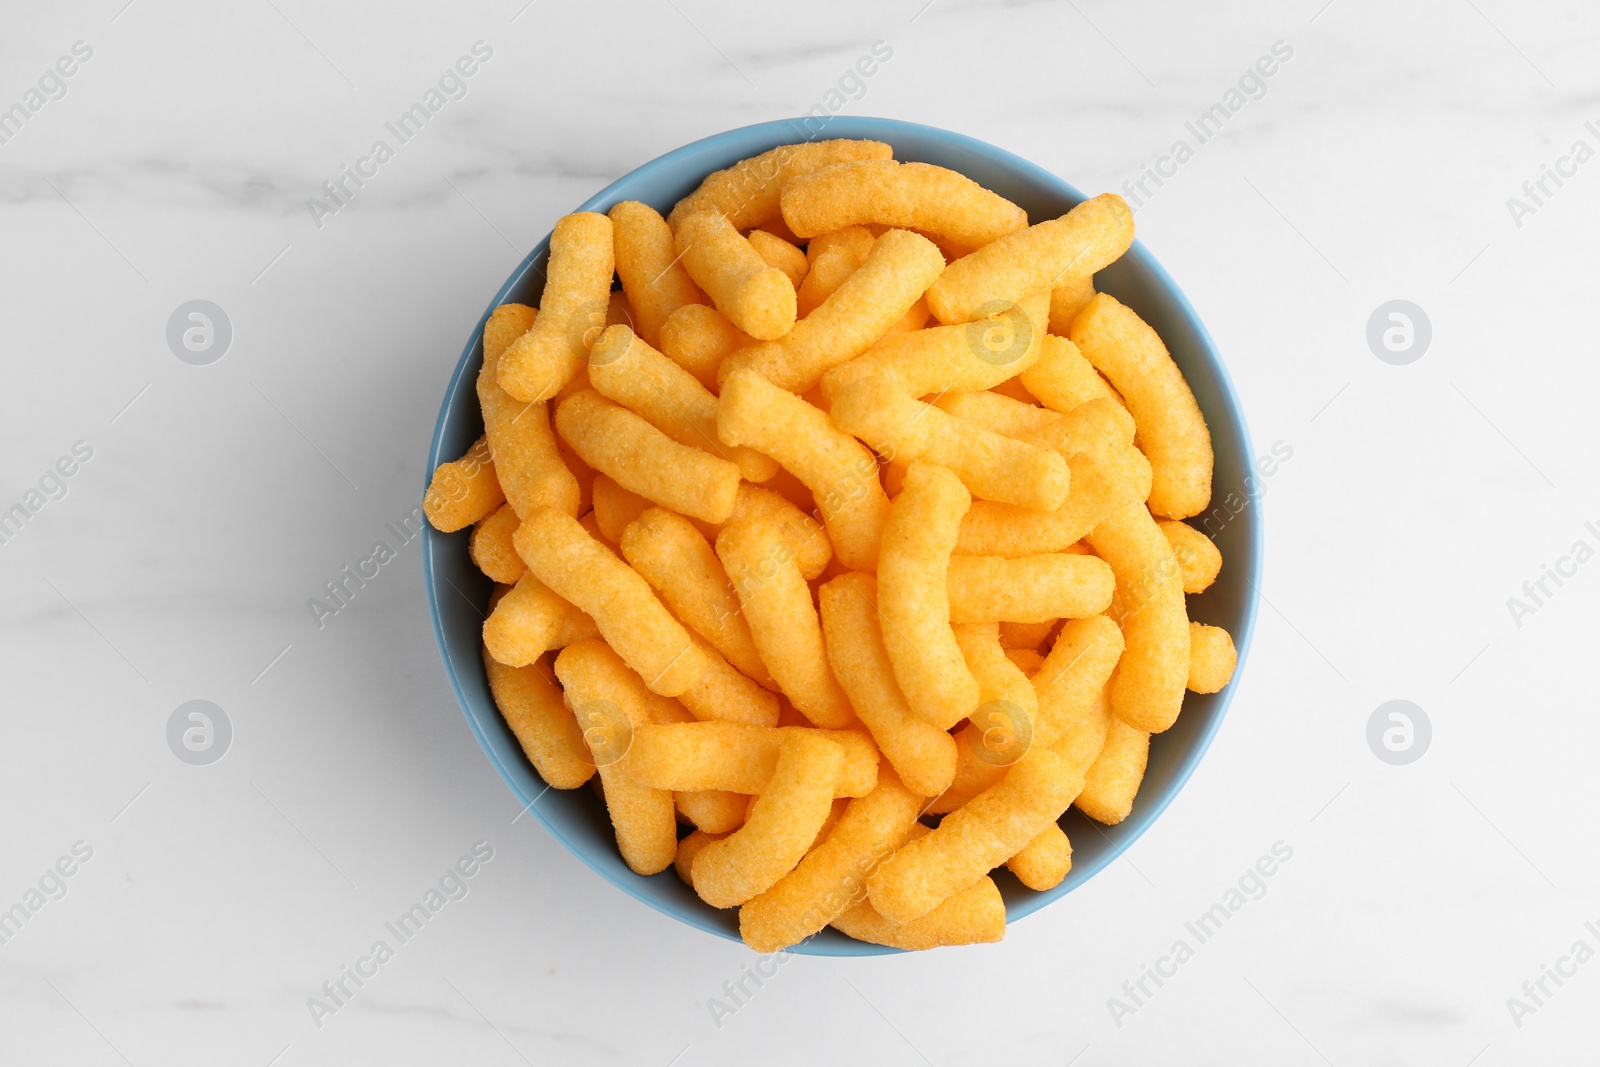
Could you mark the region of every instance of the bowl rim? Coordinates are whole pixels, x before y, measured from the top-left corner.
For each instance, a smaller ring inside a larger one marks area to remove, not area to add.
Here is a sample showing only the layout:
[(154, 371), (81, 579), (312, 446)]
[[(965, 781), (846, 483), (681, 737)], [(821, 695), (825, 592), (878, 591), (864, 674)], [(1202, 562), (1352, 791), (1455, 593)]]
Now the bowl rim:
[[(781, 145), (825, 138), (893, 139), (896, 133), (942, 141), (1049, 188), (1053, 194), (1077, 203), (1087, 199), (1081, 191), (1042, 166), (995, 145), (958, 132), (897, 119), (868, 116), (829, 116), (770, 120), (739, 127), (696, 140), (647, 161), (615, 179), (571, 211), (605, 211), (620, 200), (618, 189), (645, 172), (735, 145), (747, 157)], [(1067, 879), (1050, 890), (1031, 892), (1018, 903), (1007, 902), (1007, 927), (1080, 887), (1128, 850), (1167, 809), (1190, 779), (1220, 729), (1244, 672), (1257, 618), (1264, 561), (1263, 494), (1252, 493), (1242, 511), (1249, 557), (1242, 620), (1235, 635), (1236, 665), (1230, 682), (1216, 697), (1215, 713), (1203, 724), (1159, 795), (1150, 798), (1121, 825), (1121, 837), (1112, 848), (1073, 867)], [(651, 879), (633, 874), (619, 879), (600, 867), (536, 806), (539, 795), (526, 797), (511, 769), (498, 757), (472, 707), (451, 659), (440, 610), (433, 556), (447, 538), (425, 522), (423, 561), (425, 590), (435, 638), (453, 694), (479, 746), (513, 794), (572, 855), (607, 882), (659, 912), (719, 937), (742, 944), (738, 936), (711, 922), (709, 916), (669, 909), (648, 890)], [(1255, 456), (1242, 402), (1212, 337), (1180, 286), (1137, 238), (1126, 253), (1163, 292), (1194, 337), (1234, 426), (1241, 456), (1248, 470)], [(485, 324), (548, 249), (549, 233), (514, 268), (477, 321), (445, 388), (423, 472), (426, 483), (440, 462), (458, 457), (441, 455), (454, 399), (476, 360)], [(900, 949), (846, 939), (847, 945), (812, 937), (783, 951), (808, 955), (853, 956), (896, 954)]]

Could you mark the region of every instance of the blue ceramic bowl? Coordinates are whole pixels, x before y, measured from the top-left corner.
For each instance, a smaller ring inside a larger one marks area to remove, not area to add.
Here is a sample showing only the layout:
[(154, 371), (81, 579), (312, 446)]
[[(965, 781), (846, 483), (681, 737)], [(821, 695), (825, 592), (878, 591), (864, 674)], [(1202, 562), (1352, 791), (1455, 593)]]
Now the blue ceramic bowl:
[[(996, 873), (1012, 922), (1070, 893), (1110, 863), (1164, 811), (1193, 771), (1217, 730), (1241, 675), (1253, 628), (1262, 562), (1262, 522), (1252, 448), (1239, 401), (1208, 333), (1172, 279), (1138, 242), (1117, 263), (1097, 275), (1096, 286), (1131, 307), (1158, 331), (1188, 380), (1210, 428), (1216, 455), (1212, 511), (1190, 520), (1213, 536), (1226, 561), (1218, 580), (1205, 594), (1189, 601), (1193, 618), (1227, 628), (1237, 644), (1240, 664), (1229, 687), (1214, 695), (1189, 694), (1175, 727), (1153, 739), (1145, 780), (1130, 817), (1115, 827), (1098, 827), (1073, 809), (1061, 821), (1074, 846), (1072, 871), (1059, 887), (1040, 894), (1025, 889), (1003, 869)], [(737, 911), (718, 911), (703, 903), (669, 870), (644, 878), (628, 869), (618, 852), (603, 806), (591, 790), (548, 791), (494, 705), (480, 658), (481, 628), (491, 585), (468, 558), (468, 531), (444, 535), (425, 529), (424, 566), (429, 605), (446, 670), (468, 723), (494, 767), (520, 800), (569, 849), (598, 874), (636, 899), (697, 928), (737, 942)], [(899, 160), (929, 162), (957, 170), (1023, 207), (1033, 221), (1057, 217), (1085, 198), (1078, 190), (1040, 167), (1001, 149), (961, 134), (891, 119), (835, 117), (819, 130), (815, 119), (774, 121), (725, 132), (672, 151), (622, 177), (572, 210), (604, 212), (621, 200), (642, 200), (664, 213), (709, 173), (782, 144), (822, 138), (868, 138), (890, 143)], [(547, 237), (524, 260), (490, 301), (473, 329), (447, 387), (426, 464), (427, 471), (462, 454), (483, 431), (475, 390), (483, 326), (493, 308), (508, 301), (538, 305), (549, 246)], [(792, 950), (815, 955), (870, 955), (896, 951), (855, 941), (829, 929)]]

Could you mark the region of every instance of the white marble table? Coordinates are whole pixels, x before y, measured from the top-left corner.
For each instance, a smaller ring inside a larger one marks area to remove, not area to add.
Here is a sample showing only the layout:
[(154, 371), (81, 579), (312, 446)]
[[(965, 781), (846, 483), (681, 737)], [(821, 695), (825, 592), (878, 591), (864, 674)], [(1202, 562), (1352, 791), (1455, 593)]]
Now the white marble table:
[[(831, 3), (802, 16), (704, 0), (348, 5), (100, 0), (0, 14), (0, 107), (23, 106), (0, 130), (0, 508), (31, 512), (0, 544), (1, 906), (29, 913), (0, 948), (0, 1059), (9, 1064), (782, 1064), (1567, 1063), (1592, 1046), (1600, 981), (1593, 674), (1600, 512), (1593, 443), (1595, 238), (1600, 229), (1599, 13), (1588, 5), (1340, 0), (1279, 4)], [(447, 373), (487, 296), (560, 214), (624, 171), (704, 134), (818, 107), (939, 124), (999, 143), (1094, 191), (1144, 185), (1140, 236), (1184, 286), (1226, 354), (1259, 447), (1293, 450), (1267, 484), (1268, 565), (1257, 641), (1232, 711), (1198, 774), (1151, 832), (1083, 889), (1013, 928), (1002, 944), (912, 957), (792, 960), (726, 1018), (709, 1010), (755, 957), (650, 911), (594, 877), (518, 807), (476, 746), (450, 694), (427, 621), (418, 548), (390, 532), (417, 505), (426, 445)], [(441, 914), (320, 1019), (309, 1001), (480, 839), (493, 854)], [(225, 760), (193, 767), (168, 750), (168, 717), (191, 699), (222, 707), (234, 731)], [(200, 367), (174, 357), (165, 332), (174, 309), (199, 298), (223, 308), (233, 333), (224, 358)], [(1391, 698), (1423, 707), (1433, 731), (1423, 759), (1391, 767), (1368, 749), (1368, 717)], [(1424, 308), (1433, 338), (1421, 360), (1392, 366), (1368, 349), (1367, 319), (1394, 298)], [(398, 556), (319, 630), (305, 602), (382, 538)], [(1187, 929), (1275, 846), (1293, 856), (1203, 945)], [(480, 55), (422, 130), (400, 143), (383, 132), (478, 43)], [(307, 207), (349, 165), (370, 174), (335, 211)], [(893, 54), (859, 85), (844, 75), (880, 40)], [(1186, 124), (1237, 101), (1202, 143)], [(1239, 80), (1280, 43), (1271, 78)], [(394, 157), (361, 163), (384, 137)]]

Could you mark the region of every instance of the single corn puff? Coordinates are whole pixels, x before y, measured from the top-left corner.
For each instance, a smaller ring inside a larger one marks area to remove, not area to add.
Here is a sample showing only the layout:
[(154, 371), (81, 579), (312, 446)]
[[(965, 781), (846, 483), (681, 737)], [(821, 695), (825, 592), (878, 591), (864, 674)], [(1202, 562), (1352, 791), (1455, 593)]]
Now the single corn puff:
[(781, 745), (774, 773), (766, 791), (759, 795), (748, 813), (744, 825), (728, 837), (705, 846), (694, 858), (690, 872), (696, 892), (714, 908), (740, 905), (768, 889), (798, 864), (811, 846), (832, 808), (834, 787), (843, 761), (837, 746), (816, 735), (792, 734)]
[(1148, 732), (1162, 732), (1171, 726), (1180, 712), (1190, 669), (1190, 644), (1182, 572), (1169, 542), (1143, 504), (1131, 504), (1115, 512), (1087, 535), (1090, 545), (1109, 564), (1116, 576), (1116, 595), (1123, 611), (1121, 626), (1126, 648), (1112, 690), (1113, 709), (1119, 719)]
[(490, 686), (496, 705), (531, 763), (550, 787), (561, 789), (574, 789), (591, 779), (595, 770), (576, 720), (564, 703), (561, 689), (550, 676), (546, 665), (511, 667), (497, 661), (485, 650), (484, 662)]
[(512, 539), (519, 522), (515, 512), (507, 502), (473, 526), (468, 553), (482, 572), (497, 583), (506, 584), (515, 583), (525, 571), (525, 565), (515, 551)]
[(1106, 825), (1119, 824), (1130, 812), (1147, 765), (1151, 734), (1113, 718), (1102, 750), (1087, 774), (1083, 789), (1075, 800), (1076, 806), (1092, 819)]
[(651, 501), (622, 487), (607, 475), (598, 474), (594, 480), (593, 493), (593, 513), (595, 521), (604, 539), (614, 545), (619, 543), (627, 527), (645, 512), (655, 507)]
[(1006, 865), (1024, 886), (1035, 891), (1049, 890), (1060, 884), (1070, 870), (1072, 853), (1070, 841), (1059, 825), (1051, 824), (1020, 851), (1007, 861)]
[(782, 271), (798, 291), (809, 266), (804, 252), (792, 243), (765, 230), (755, 229), (750, 231), (747, 238), (751, 245), (768, 265)]
[(1219, 692), (1231, 680), (1238, 658), (1230, 635), (1222, 628), (1198, 623), (1190, 622), (1190, 663), (1187, 687), (1190, 691), (1204, 694)]
[(644, 419), (590, 389), (573, 394), (559, 404), (554, 418), (557, 431), (591, 467), (615, 480), (622, 487), (664, 507), (713, 523), (725, 521), (731, 513), (741, 476), (736, 464), (698, 449), (677, 443)]
[(949, 733), (913, 712), (897, 684), (880, 629), (876, 581), (872, 575), (849, 572), (830, 581), (819, 589), (820, 614), (829, 663), (857, 714), (908, 789), (922, 797), (938, 796), (950, 786), (955, 772), (957, 754), (956, 741)]
[(676, 249), (688, 274), (735, 326), (760, 341), (780, 338), (794, 326), (796, 314), (795, 288), (783, 271), (768, 266), (747, 238), (741, 237), (737, 229), (723, 215), (707, 212), (689, 216), (679, 224), (676, 233)]
[(510, 396), (498, 383), (498, 367), (506, 349), (530, 329), (536, 318), (535, 310), (516, 303), (498, 306), (486, 324), (483, 336), (483, 363), (475, 384), (490, 451), (497, 459), (496, 473), (511, 507), (519, 517), (536, 507), (553, 507), (577, 516), (584, 508), (581, 484), (565, 462), (549, 422), (545, 402), (525, 403)]
[(1182, 570), (1184, 593), (1193, 595), (1203, 592), (1214, 582), (1222, 566), (1222, 555), (1210, 538), (1187, 523), (1176, 520), (1164, 520), (1157, 523), (1171, 545)]
[(551, 237), (547, 278), (540, 304), (540, 314), (528, 331), (511, 344), (498, 361), (497, 382), (512, 398), (525, 402), (544, 401), (554, 396), (580, 372), (590, 346), (604, 327), (609, 308), (614, 262), (613, 228), (610, 219), (597, 213), (576, 213), (558, 220)]
[(454, 532), (479, 521), (495, 510), (505, 500), (485, 438), (480, 437), (460, 459), (443, 463), (435, 470), (424, 500), (424, 512), (433, 526), (442, 532)]
[[(721, 835), (731, 832), (742, 825), (751, 798), (740, 794), (716, 790), (691, 792), (673, 792), (674, 803), (679, 815), (701, 833)], [(679, 857), (682, 858), (682, 842), (679, 843)], [(680, 867), (680, 876), (687, 872)]]
[(656, 787), (677, 791), (719, 790), (749, 795), (759, 794), (768, 788), (783, 740), (796, 731), (821, 735), (839, 746), (843, 763), (835, 795), (847, 797), (864, 796), (873, 789), (877, 780), (879, 753), (870, 736), (859, 730), (819, 730), (810, 726), (782, 726), (775, 728), (709, 720), (641, 728), (635, 735), (623, 765), (636, 779)]
[(1073, 322), (1072, 339), (1087, 360), (1109, 379), (1123, 397), (1136, 422), (1142, 448), (1150, 461), (1154, 475), (1149, 504), (1153, 513), (1178, 520), (1201, 513), (1210, 501), (1214, 454), (1209, 431), (1192, 391), (1158, 335), (1139, 316), (1107, 294), (1098, 294)]
[(1068, 277), (1051, 289), (1049, 320), (1050, 333), (1065, 338), (1068, 334), (1072, 320), (1089, 302), (1095, 295), (1094, 283), (1092, 273)]
[(952, 624), (1002, 621), (1042, 623), (1061, 618), (1079, 618), (1098, 614), (1109, 608), (1115, 582), (1110, 566), (1092, 555), (1057, 553), (1008, 558), (993, 556), (952, 556), (947, 576)]
[(635, 330), (648, 344), (659, 347), (659, 332), (666, 319), (680, 307), (691, 304), (702, 305), (709, 303), (708, 298), (696, 287), (677, 257), (672, 231), (660, 214), (648, 205), (635, 201), (624, 201), (613, 206), (608, 214), (613, 226), (616, 271), (633, 312)]
[(667, 317), (659, 331), (661, 351), (681, 367), (690, 372), (701, 384), (714, 393), (718, 390), (718, 373), (724, 359), (734, 351), (757, 343), (754, 339), (737, 328), (716, 308), (706, 305), (692, 304), (682, 306)]
[(1082, 203), (1058, 219), (1045, 221), (1002, 237), (950, 264), (928, 292), (928, 303), (935, 316), (943, 323), (965, 322), (981, 316), (984, 306), (993, 302), (1016, 303), (1026, 295), (1059, 285), (1070, 277), (1094, 273), (1119, 258), (1131, 244), (1134, 230), (1132, 213), (1119, 195), (1107, 193)]
[(820, 625), (810, 590), (792, 555), (776, 530), (766, 523), (737, 523), (722, 529), (714, 546), (738, 598), (755, 644), (771, 675), (798, 710), (819, 727), (842, 728), (854, 721), (854, 711), (827, 664)]
[(897, 681), (911, 709), (941, 729), (947, 729), (972, 712), (979, 703), (978, 683), (967, 666), (950, 626), (946, 581), (950, 555), (962, 517), (971, 501), (966, 489), (949, 469), (913, 462), (907, 473), (904, 487), (892, 505), (884, 533), (877, 574), (882, 636)]
[(1079, 405), (1095, 398), (1109, 399), (1122, 407), (1123, 399), (1068, 338), (1051, 333), (1042, 341), (1040, 357), (1034, 364), (1020, 375), (1021, 382), (1031, 396), (1048, 408), (1061, 413), (1070, 412)]
[(524, 571), (511, 590), (499, 599), (484, 622), (482, 631), (485, 648), (498, 662), (517, 667), (533, 664), (548, 650), (557, 646), (555, 640), (558, 631), (569, 616), (580, 613), (577, 608), (557, 595), (530, 573)]
[(1022, 209), (956, 171), (926, 163), (885, 160), (866, 160), (835, 164), (787, 182), (779, 199), (785, 221), (796, 235), (804, 239), (855, 224), (878, 224), (935, 234), (954, 243), (976, 248), (1027, 226), (1027, 215)]

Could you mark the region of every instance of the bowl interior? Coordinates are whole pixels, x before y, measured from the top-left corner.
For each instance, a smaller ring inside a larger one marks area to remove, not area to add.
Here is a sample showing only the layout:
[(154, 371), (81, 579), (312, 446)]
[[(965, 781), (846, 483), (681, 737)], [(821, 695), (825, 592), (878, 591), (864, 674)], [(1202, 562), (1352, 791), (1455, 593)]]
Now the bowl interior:
[[(1216, 455), (1212, 510), (1191, 520), (1216, 541), (1226, 562), (1217, 581), (1204, 595), (1190, 600), (1191, 617), (1226, 628), (1235, 639), (1240, 661), (1230, 686), (1215, 695), (1188, 694), (1176, 726), (1153, 739), (1146, 776), (1131, 816), (1115, 827), (1099, 827), (1073, 808), (1061, 821), (1073, 844), (1073, 869), (1057, 888), (1040, 894), (1025, 889), (1003, 868), (996, 875), (1012, 922), (1072, 891), (1116, 858), (1157, 818), (1190, 775), (1215, 733), (1241, 676), (1253, 628), (1261, 565), (1261, 517), (1252, 450), (1239, 401), (1208, 334), (1175, 283), (1137, 241), (1123, 258), (1097, 276), (1097, 287), (1131, 307), (1157, 330), (1188, 380), (1210, 428)], [(424, 549), (425, 581), (436, 634), (454, 691), (471, 728), (490, 760), (523, 805), (587, 865), (628, 894), (694, 927), (738, 941), (737, 912), (709, 908), (669, 870), (647, 878), (632, 873), (619, 856), (603, 806), (591, 790), (548, 791), (493, 704), (481, 658), (481, 627), (492, 584), (468, 558), (468, 531), (445, 535), (426, 527)], [(939, 129), (889, 119), (838, 116), (821, 125), (816, 119), (768, 122), (723, 133), (673, 151), (636, 169), (573, 210), (604, 212), (619, 201), (639, 199), (664, 213), (708, 173), (781, 144), (824, 138), (871, 138), (892, 144), (897, 160), (930, 162), (959, 171), (1023, 207), (1033, 221), (1059, 216), (1085, 198), (1075, 188), (1032, 163), (981, 141)], [(469, 338), (445, 394), (426, 469), (461, 455), (483, 431), (474, 385), (481, 360), (481, 330), (494, 306), (510, 301), (536, 305), (542, 292), (548, 237), (520, 264), (486, 308)], [(829, 929), (790, 951), (824, 955), (869, 955), (896, 951), (858, 942)]]

